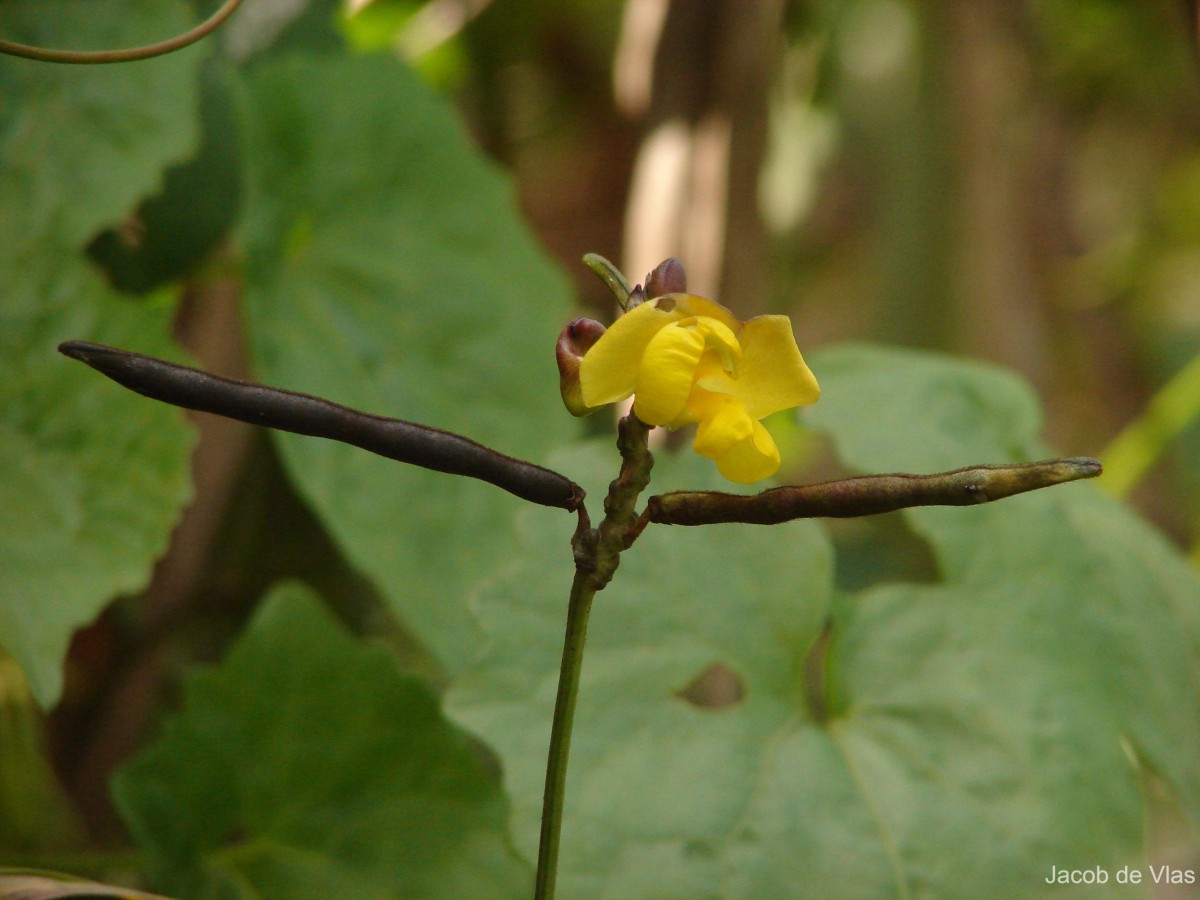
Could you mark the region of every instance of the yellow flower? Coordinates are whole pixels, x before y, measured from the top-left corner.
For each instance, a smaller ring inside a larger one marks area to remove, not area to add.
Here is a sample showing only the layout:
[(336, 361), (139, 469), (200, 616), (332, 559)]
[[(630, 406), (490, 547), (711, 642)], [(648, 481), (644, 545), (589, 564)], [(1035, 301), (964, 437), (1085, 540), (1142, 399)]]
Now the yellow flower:
[(592, 408), (635, 396), (633, 412), (647, 424), (672, 428), (698, 422), (693, 450), (714, 460), (724, 477), (737, 483), (751, 483), (772, 475), (780, 466), (779, 448), (759, 419), (785, 409), (817, 401), (820, 388), (796, 346), (788, 317), (777, 315), (760, 316), (741, 324), (727, 309), (709, 300), (690, 294), (670, 294), (639, 305), (616, 321), (585, 354), (578, 369), (583, 403)]

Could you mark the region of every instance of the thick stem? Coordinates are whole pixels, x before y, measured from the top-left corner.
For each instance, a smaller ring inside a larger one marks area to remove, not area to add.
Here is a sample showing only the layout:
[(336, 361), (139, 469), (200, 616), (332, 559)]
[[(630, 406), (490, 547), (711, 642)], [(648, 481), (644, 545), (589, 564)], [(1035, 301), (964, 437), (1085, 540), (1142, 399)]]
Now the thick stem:
[(549, 747), (543, 806), (535, 896), (536, 900), (552, 900), (555, 894), (557, 865), (570, 745), (591, 605), (595, 594), (606, 586), (618, 566), (620, 553), (629, 546), (640, 532), (635, 507), (638, 497), (648, 484), (653, 459), (647, 447), (648, 426), (631, 414), (620, 422), (618, 444), (623, 462), (619, 476), (611, 483), (604, 505), (606, 515), (598, 528), (591, 529), (584, 506), (579, 508), (579, 526), (572, 541), (576, 570), (569, 599), (566, 631)]

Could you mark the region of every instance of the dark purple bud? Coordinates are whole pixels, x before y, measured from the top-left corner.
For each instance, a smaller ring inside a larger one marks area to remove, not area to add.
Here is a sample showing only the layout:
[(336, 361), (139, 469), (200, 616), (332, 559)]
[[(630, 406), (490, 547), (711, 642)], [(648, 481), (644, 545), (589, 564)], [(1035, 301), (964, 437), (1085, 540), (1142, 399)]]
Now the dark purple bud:
[(676, 258), (672, 257), (665, 260), (653, 269), (648, 275), (645, 282), (645, 294), (649, 300), (666, 294), (677, 293), (683, 293), (687, 291), (686, 275), (683, 264)]

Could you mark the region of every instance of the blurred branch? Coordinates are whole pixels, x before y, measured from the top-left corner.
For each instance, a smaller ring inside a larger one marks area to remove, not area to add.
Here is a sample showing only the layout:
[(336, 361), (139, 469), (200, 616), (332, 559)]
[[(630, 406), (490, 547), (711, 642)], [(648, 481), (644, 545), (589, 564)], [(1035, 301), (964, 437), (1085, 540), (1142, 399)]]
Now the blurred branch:
[(626, 213), (623, 270), (642, 273), (666, 256), (688, 258), (693, 290), (707, 296), (737, 294), (741, 308), (764, 296), (763, 228), (758, 210), (758, 176), (765, 151), (768, 83), (775, 64), (783, 0), (751, 4), (722, 0), (699, 3), (664, 0), (629, 0), (614, 64), (616, 99), (627, 115), (645, 117), (644, 137), (635, 162)]
[(1138, 483), (1170, 443), (1200, 416), (1200, 355), (1197, 355), (1155, 394), (1140, 417), (1128, 425), (1111, 441), (1102, 454), (1108, 462), (1108, 477), (1105, 483), (1106, 490), (1114, 496), (1123, 497)]
[(148, 893), (124, 887), (99, 883), (56, 872), (27, 869), (5, 868), (0, 870), (0, 897), (12, 900), (36, 900), (42, 898), (114, 898), (121, 900), (171, 900), (163, 895)]
[[(467, 24), (479, 15), (491, 4), (492, 0), (431, 0), (409, 19), (396, 38), (395, 45), (402, 57), (410, 61), (418, 59), (458, 35)], [(367, 5), (371, 0), (355, 4), (360, 8)]]

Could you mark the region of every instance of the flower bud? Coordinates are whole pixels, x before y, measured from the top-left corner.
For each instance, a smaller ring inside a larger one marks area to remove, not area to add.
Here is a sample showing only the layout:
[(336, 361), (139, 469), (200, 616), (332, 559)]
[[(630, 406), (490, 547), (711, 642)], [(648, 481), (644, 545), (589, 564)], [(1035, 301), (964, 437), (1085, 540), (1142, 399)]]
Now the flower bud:
[(594, 411), (595, 407), (589, 407), (583, 402), (579, 379), (580, 362), (589, 349), (596, 343), (606, 330), (604, 325), (592, 319), (580, 317), (569, 322), (560, 334), (556, 346), (556, 358), (560, 375), (560, 391), (564, 404), (572, 415), (585, 416)]
[(645, 294), (647, 299), (652, 299), (667, 294), (687, 292), (686, 274), (683, 265), (680, 260), (672, 257), (665, 260), (658, 265), (647, 275), (645, 283)]

